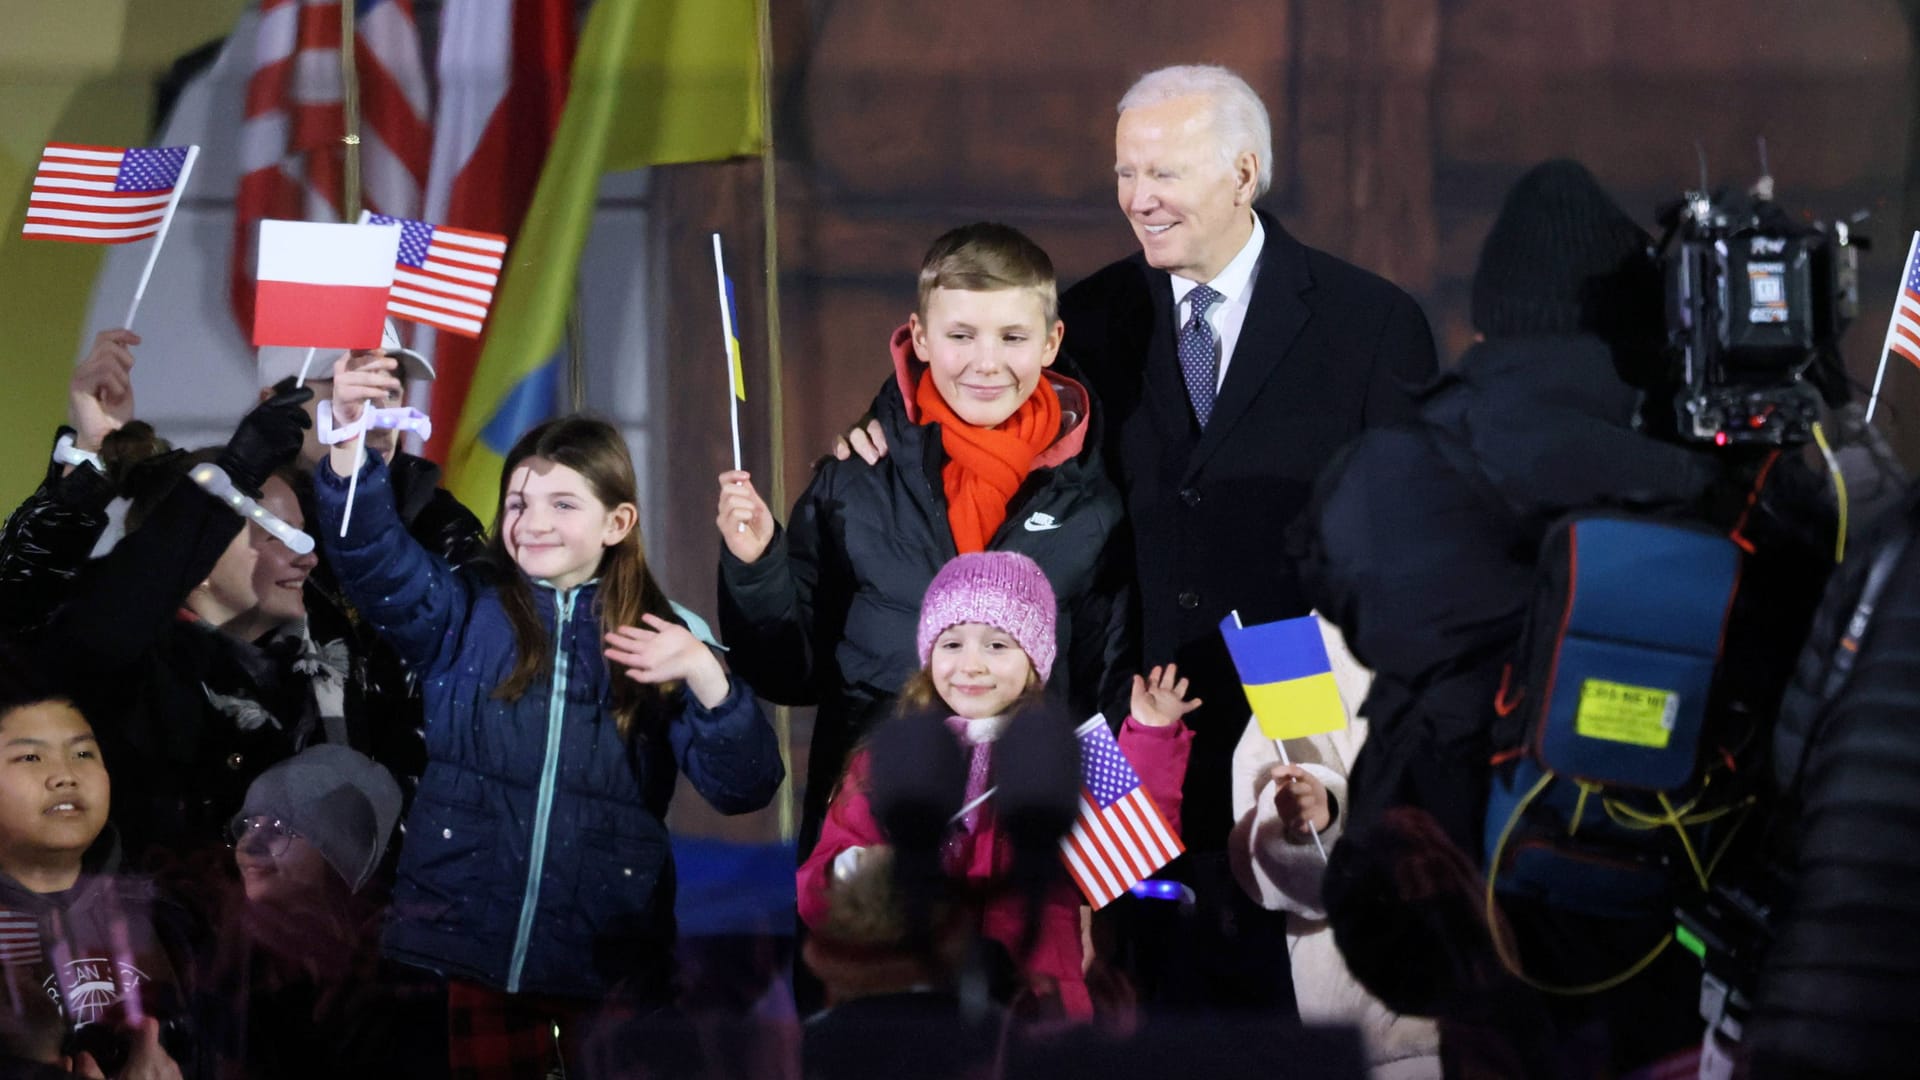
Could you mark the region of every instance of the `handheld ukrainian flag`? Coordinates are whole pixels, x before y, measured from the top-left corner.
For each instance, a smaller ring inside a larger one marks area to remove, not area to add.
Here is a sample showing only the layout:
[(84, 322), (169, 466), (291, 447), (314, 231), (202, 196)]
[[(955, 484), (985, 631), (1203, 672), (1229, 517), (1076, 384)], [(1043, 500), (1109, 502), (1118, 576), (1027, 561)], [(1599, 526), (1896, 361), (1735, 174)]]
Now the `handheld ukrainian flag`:
[(732, 396), (729, 400), (734, 470), (742, 469), (741, 444), (738, 405), (745, 400), (744, 378), (738, 329), (739, 323), (733, 280), (725, 272), (720, 233), (711, 234), (722, 331), (723, 348), (727, 354), (729, 365), (729, 380)]
[(559, 403), (560, 353), (578, 269), (603, 173), (652, 165), (714, 160), (760, 153), (763, 131), (758, 14), (754, 0), (597, 0), (588, 16), (573, 65), (569, 96), (524, 224), (508, 257), (485, 342), (449, 454), (447, 488), (480, 513), (498, 504), (499, 473), (507, 451), (528, 428), (552, 415)]
[(1330, 660), (1316, 618), (1310, 615), (1243, 628), (1236, 612), (1221, 622), (1220, 629), (1243, 684), (1247, 699), (1264, 735), (1277, 741), (1342, 730), (1347, 723), (1347, 712), (1337, 688)]

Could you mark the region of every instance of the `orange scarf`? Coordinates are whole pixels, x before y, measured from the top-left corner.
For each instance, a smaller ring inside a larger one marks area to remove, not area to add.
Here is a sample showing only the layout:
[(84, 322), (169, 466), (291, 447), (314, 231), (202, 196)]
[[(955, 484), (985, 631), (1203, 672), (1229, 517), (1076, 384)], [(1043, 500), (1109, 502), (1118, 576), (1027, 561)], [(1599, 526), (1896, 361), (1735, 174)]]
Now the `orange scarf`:
[(1012, 416), (993, 429), (977, 427), (960, 418), (941, 395), (930, 377), (923, 373), (915, 393), (923, 424), (936, 422), (941, 425), (942, 443), (948, 457), (942, 476), (947, 501), (949, 523), (959, 553), (982, 552), (1007, 516), (1008, 504), (1032, 468), (1033, 460), (1058, 438), (1062, 411), (1057, 393), (1043, 374), (1033, 393)]

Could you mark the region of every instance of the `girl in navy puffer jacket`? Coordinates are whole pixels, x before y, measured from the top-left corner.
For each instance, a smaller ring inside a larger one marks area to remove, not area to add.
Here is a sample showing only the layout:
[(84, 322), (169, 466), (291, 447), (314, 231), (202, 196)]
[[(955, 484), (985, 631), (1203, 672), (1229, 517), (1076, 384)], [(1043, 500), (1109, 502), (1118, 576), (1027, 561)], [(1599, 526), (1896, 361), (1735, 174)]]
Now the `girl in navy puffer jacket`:
[[(384, 950), (393, 958), (439, 972), (449, 978), (450, 1062), (462, 1076), (542, 1075), (553, 1053), (552, 1030), (582, 1018), (608, 993), (644, 1008), (666, 1002), (672, 989), (674, 871), (664, 819), (679, 769), (717, 810), (740, 814), (767, 805), (784, 775), (776, 739), (754, 699), (688, 625), (704, 630), (697, 617), (668, 601), (646, 566), (639, 542), (635, 472), (620, 432), (604, 422), (570, 417), (543, 424), (523, 436), (506, 457), (489, 573), (453, 569), (415, 543), (399, 520), (380, 455), (364, 456), (347, 536), (341, 536), (357, 435), (337, 444), (315, 476), (324, 544), (346, 594), (423, 680), (429, 762), (409, 812)], [(334, 374), (335, 435), (350, 429), (366, 405), (397, 391), (396, 362), (377, 353), (342, 359)]]

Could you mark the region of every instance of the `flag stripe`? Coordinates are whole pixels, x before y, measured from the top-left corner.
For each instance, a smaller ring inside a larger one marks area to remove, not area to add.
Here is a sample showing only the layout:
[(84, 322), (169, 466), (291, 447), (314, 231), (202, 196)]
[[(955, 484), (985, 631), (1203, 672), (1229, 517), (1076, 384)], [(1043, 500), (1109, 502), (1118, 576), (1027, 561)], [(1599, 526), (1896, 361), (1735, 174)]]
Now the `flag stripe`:
[(376, 348), (380, 345), (382, 318), (389, 291), (383, 287), (314, 284), (266, 279), (258, 281), (258, 314), (253, 336), (255, 345), (270, 345), (347, 348)]
[(81, 144), (49, 143), (46, 148), (48, 155), (84, 160), (112, 161), (117, 162), (124, 156), (124, 149)]
[[(443, 260), (480, 268), (484, 270), (498, 270), (502, 265), (502, 259), (497, 255), (487, 255), (470, 253), (441, 243), (440, 231), (436, 230), (435, 242), (429, 249), (429, 258)], [(488, 280), (497, 280), (497, 275), (487, 273)]]
[[(489, 252), (499, 255), (504, 254), (507, 247), (506, 241), (497, 235), (476, 232), (445, 226), (435, 226), (434, 233), (435, 246), (446, 244)], [(500, 259), (493, 259), (494, 266), (500, 265)]]
[(1095, 887), (1092, 883), (1092, 874), (1075, 846), (1070, 843), (1062, 846), (1067, 861), (1070, 874), (1083, 893), (1088, 896), (1105, 895), (1105, 890)]
[(52, 240), (61, 240), (73, 242), (123, 243), (139, 240), (158, 233), (158, 225), (153, 225), (134, 230), (104, 230), (96, 226), (83, 228), (67, 226), (55, 226), (29, 222), (23, 226), (23, 235)]
[(1142, 865), (1141, 877), (1149, 876), (1157, 867), (1172, 859), (1171, 853), (1161, 849), (1155, 832), (1144, 819), (1139, 803), (1140, 790), (1136, 790), (1120, 803), (1124, 816), (1124, 822), (1142, 854), (1142, 861), (1153, 865)]
[(477, 319), (484, 319), (487, 310), (485, 306), (456, 301), (434, 293), (404, 287), (396, 284), (391, 293), (394, 297), (415, 302), (416, 304), (437, 309), (454, 314), (471, 316)]
[[(1093, 809), (1095, 816), (1088, 831), (1107, 866), (1117, 874), (1131, 875), (1127, 859), (1115, 835), (1109, 818)], [(1092, 804), (1085, 804), (1082, 812), (1087, 812)]]
[(460, 297), (483, 303), (489, 303), (493, 295), (492, 291), (453, 283), (441, 278), (408, 269), (396, 268), (395, 280), (452, 296)]
[(483, 324), (476, 320), (460, 318), (431, 310), (397, 302), (389, 302), (389, 313), (421, 322), (425, 324), (476, 337), (481, 331)]
[(132, 209), (144, 207), (163, 208), (171, 198), (170, 194), (127, 193), (116, 195), (95, 195), (77, 194), (65, 191), (34, 192), (30, 198), (30, 205), (85, 207), (115, 207), (125, 209)]
[(1075, 825), (1070, 834), (1078, 850), (1092, 868), (1105, 895), (1114, 895), (1125, 888), (1104, 857), (1100, 854), (1099, 846), (1087, 821), (1083, 819)]
[(497, 275), (468, 269), (443, 262), (429, 261), (422, 264), (422, 269), (447, 278), (470, 282), (474, 284), (491, 286), (497, 284), (498, 279)]
[(98, 223), (119, 225), (124, 227), (149, 224), (156, 225), (164, 219), (164, 211), (150, 211), (143, 215), (133, 215), (48, 207), (30, 203), (26, 216), (29, 221), (63, 221), (77, 223)]

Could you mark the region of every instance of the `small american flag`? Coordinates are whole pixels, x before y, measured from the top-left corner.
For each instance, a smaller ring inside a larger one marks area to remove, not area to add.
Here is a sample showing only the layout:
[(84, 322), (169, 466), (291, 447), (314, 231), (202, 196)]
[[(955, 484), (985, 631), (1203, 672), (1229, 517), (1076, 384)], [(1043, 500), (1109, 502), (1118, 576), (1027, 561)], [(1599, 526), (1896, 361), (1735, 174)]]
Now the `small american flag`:
[(33, 181), (23, 231), (25, 237), (85, 243), (127, 243), (159, 233), (188, 157), (188, 147), (123, 148), (54, 143), (45, 148)]
[(374, 224), (398, 224), (402, 230), (388, 310), (391, 315), (469, 337), (479, 337), (495, 292), (507, 244), (506, 236), (465, 230), (376, 214), (365, 214), (362, 220)]
[(1888, 348), (1920, 367), (1920, 249), (1916, 249), (1905, 269), (1900, 293), (1897, 298), (1888, 341)]
[(1184, 850), (1117, 743), (1103, 716), (1096, 715), (1079, 728), (1083, 784), (1079, 814), (1068, 835), (1061, 840), (1062, 855), (1072, 877), (1094, 909), (1101, 908), (1171, 861)]

